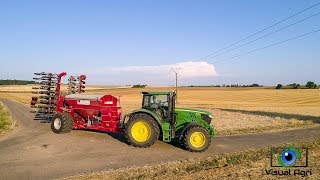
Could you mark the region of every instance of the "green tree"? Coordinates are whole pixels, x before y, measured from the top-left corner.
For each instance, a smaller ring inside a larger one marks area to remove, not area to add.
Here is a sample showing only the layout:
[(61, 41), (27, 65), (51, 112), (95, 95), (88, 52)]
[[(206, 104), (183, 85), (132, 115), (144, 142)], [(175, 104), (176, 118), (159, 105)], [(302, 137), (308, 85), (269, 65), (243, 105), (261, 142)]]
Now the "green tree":
[(292, 87), (295, 89), (299, 89), (300, 88), (300, 84), (296, 84)]
[(133, 85), (132, 88), (144, 88), (148, 85), (144, 85), (136, 84), (137, 85)]
[(33, 84), (36, 82), (32, 81), (20, 80), (10, 80), (6, 79), (8, 80), (3, 80), (1, 79), (0, 81), (0, 85), (22, 85)]
[(278, 84), (276, 87), (276, 89), (281, 89), (283, 87), (282, 84)]
[(312, 88), (316, 88), (317, 86), (314, 82), (310, 81), (308, 81), (306, 85), (307, 88), (312, 89)]
[(300, 84), (294, 83), (292, 84), (287, 85), (291, 87), (294, 89), (298, 89), (302, 86)]

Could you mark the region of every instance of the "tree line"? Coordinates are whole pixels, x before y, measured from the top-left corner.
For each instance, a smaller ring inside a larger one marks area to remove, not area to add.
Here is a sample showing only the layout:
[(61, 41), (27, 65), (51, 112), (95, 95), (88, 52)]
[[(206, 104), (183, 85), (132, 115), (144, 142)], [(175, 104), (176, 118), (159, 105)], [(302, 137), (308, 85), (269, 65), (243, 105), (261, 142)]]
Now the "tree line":
[(132, 85), (132, 88), (144, 88), (148, 85), (135, 84), (137, 85)]
[(315, 83), (311, 81), (308, 81), (305, 85), (301, 85), (297, 83), (293, 83), (286, 86), (281, 85), (283, 84), (278, 84), (276, 87), (276, 89), (284, 89), (282, 88), (291, 89), (314, 89), (318, 88), (318, 85)]
[(256, 83), (248, 85), (232, 84), (228, 85), (228, 84), (217, 85), (201, 86), (191, 85), (186, 87), (263, 87), (263, 85), (260, 85)]
[(0, 85), (21, 85), (34, 84), (35, 82), (36, 81), (21, 80), (14, 80), (16, 79), (12, 80), (8, 80), (9, 79), (5, 80), (0, 80)]

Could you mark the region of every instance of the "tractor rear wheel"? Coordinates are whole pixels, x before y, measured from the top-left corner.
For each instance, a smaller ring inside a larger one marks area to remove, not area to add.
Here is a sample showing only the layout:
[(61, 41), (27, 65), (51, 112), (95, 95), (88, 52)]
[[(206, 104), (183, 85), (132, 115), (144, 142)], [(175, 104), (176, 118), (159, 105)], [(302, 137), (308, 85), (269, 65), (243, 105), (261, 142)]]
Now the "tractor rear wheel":
[(150, 115), (142, 113), (138, 113), (140, 114), (134, 114), (128, 121), (125, 126), (126, 132), (126, 137), (129, 143), (134, 146), (137, 147), (148, 147), (154, 144), (155, 142), (159, 137), (160, 132), (158, 124), (155, 121)]
[(57, 134), (65, 133), (69, 133), (73, 128), (73, 119), (71, 115), (68, 113), (65, 112), (61, 113), (56, 113), (53, 117), (51, 123), (51, 128), (54, 133), (59, 133)]
[(200, 126), (191, 126), (185, 131), (184, 136), (184, 145), (187, 150), (193, 152), (202, 152), (209, 148), (211, 142), (211, 138), (208, 131), (204, 128)]

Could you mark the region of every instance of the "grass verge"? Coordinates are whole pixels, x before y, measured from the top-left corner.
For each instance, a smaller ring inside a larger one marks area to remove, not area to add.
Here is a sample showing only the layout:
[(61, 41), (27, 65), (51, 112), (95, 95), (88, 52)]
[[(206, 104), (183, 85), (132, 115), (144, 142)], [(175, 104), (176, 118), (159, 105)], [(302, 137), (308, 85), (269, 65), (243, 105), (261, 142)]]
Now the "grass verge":
[[(215, 155), (204, 158), (188, 160), (184, 160), (147, 166), (141, 167), (135, 167), (123, 169), (97, 172), (65, 178), (66, 179), (182, 179), (257, 179), (301, 179), (301, 176), (294, 176), (293, 173), (289, 176), (274, 176), (266, 174), (266, 170), (270, 170), (270, 148), (262, 148), (264, 149), (248, 150), (236, 153), (231, 153), (219, 155)], [(293, 144), (297, 147), (303, 148), (308, 147), (309, 149), (309, 166), (306, 170), (312, 170), (312, 175), (307, 178), (313, 179), (320, 179), (320, 139), (315, 141), (301, 142)], [(283, 168), (279, 168), (280, 170), (284, 170)]]
[(1, 136), (7, 133), (11, 130), (12, 130), (15, 124), (14, 122), (6, 110), (3, 104), (0, 101), (0, 136)]

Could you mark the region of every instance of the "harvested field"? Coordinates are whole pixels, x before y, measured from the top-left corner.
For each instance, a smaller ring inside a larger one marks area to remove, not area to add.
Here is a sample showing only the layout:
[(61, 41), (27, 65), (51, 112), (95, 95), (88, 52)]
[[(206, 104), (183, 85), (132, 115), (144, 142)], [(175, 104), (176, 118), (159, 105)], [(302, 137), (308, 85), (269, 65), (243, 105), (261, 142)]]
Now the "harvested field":
[[(259, 132), (308, 127), (318, 125), (320, 121), (320, 89), (279, 90), (264, 88), (222, 88), (200, 87), (182, 87), (178, 89), (178, 106), (185, 107), (189, 107), (205, 109), (212, 112), (214, 116), (213, 123), (216, 129), (217, 133), (221, 135), (230, 134), (252, 133)], [(120, 87), (88, 86), (85, 93), (94, 94), (110, 94), (121, 98), (121, 104), (124, 113), (128, 113), (141, 106), (141, 91), (166, 91), (173, 90), (173, 87), (156, 87), (140, 88)], [(0, 86), (0, 97), (2, 97), (15, 100), (25, 104), (28, 104), (32, 95), (31, 93), (31, 86)]]

